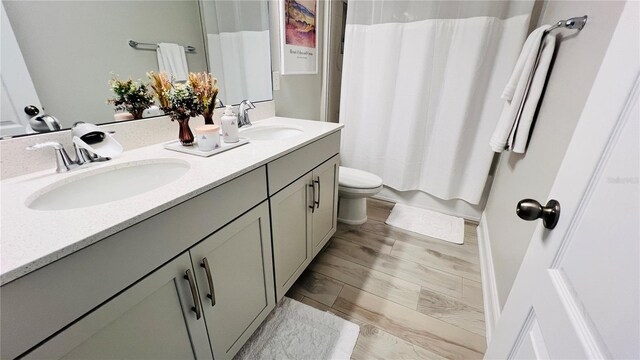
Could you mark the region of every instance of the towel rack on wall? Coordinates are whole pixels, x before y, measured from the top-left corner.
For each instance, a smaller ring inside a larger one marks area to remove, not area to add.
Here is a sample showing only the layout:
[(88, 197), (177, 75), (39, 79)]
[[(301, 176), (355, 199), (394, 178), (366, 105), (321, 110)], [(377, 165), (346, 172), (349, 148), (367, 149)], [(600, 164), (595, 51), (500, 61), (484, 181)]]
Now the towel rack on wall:
[(556, 29), (560, 28), (575, 29), (579, 31), (583, 29), (587, 22), (588, 17), (589, 16), (585, 15), (581, 17), (576, 17), (565, 20), (558, 21), (557, 23), (545, 31), (546, 34)]
[[(158, 48), (158, 44), (154, 43), (148, 43), (138, 42), (133, 40), (129, 40), (128, 44), (133, 48), (137, 49), (150, 50), (155, 50)], [(188, 45), (189, 46), (184, 46), (185, 50), (185, 52), (190, 53), (194, 53), (196, 50), (196, 48), (192, 46)]]

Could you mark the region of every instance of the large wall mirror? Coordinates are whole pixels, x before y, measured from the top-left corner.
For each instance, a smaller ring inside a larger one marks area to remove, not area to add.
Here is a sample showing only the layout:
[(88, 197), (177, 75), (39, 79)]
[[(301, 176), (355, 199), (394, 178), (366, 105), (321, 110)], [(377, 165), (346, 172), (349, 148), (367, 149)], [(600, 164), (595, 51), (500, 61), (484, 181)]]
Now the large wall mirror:
[[(62, 1), (54, 0), (38, 1), (2, 0), (1, 39), (1, 61), (2, 93), (0, 134), (3, 138), (33, 133), (25, 107), (35, 105), (43, 113), (51, 115), (58, 121), (61, 129), (70, 128), (75, 122), (82, 121), (100, 124), (114, 122), (114, 107), (105, 101), (113, 96), (108, 82), (114, 73), (120, 78), (147, 81), (146, 72), (160, 70), (156, 43), (175, 43), (185, 48), (186, 65), (191, 72), (209, 71), (218, 79), (219, 99), (225, 104), (237, 104), (244, 99), (263, 101), (272, 99), (268, 0), (208, 0)], [(149, 117), (161, 114), (157, 111), (145, 111), (144, 116)], [(45, 132), (58, 127), (50, 126), (38, 131)], [(130, 40), (137, 42), (138, 46), (131, 46)]]

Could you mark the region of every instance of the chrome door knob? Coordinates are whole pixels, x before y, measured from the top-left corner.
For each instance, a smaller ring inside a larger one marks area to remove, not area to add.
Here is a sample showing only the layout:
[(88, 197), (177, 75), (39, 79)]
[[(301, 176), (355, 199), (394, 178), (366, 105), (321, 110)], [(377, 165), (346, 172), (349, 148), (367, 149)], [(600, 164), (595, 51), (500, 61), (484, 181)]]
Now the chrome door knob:
[(523, 199), (517, 204), (516, 213), (521, 219), (530, 221), (542, 218), (543, 224), (547, 229), (553, 229), (557, 224), (560, 214), (560, 203), (555, 200), (549, 200), (545, 206), (542, 206), (538, 201), (531, 199)]

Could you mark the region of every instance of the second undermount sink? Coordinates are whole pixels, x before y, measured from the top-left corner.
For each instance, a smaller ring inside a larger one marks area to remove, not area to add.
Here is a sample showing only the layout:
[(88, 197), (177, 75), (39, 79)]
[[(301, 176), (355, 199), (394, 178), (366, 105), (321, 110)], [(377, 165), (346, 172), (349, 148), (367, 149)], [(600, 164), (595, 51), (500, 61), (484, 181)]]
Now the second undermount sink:
[(37, 192), (28, 199), (26, 204), (29, 208), (37, 210), (66, 210), (98, 205), (131, 197), (147, 192), (172, 182), (184, 175), (191, 168), (188, 162), (175, 159), (161, 159), (148, 161), (125, 163), (86, 172), (63, 180)]
[(285, 125), (254, 125), (250, 127), (245, 129), (240, 130), (240, 136), (248, 138), (252, 140), (278, 140), (290, 138), (299, 135), (303, 133), (302, 129), (296, 127)]

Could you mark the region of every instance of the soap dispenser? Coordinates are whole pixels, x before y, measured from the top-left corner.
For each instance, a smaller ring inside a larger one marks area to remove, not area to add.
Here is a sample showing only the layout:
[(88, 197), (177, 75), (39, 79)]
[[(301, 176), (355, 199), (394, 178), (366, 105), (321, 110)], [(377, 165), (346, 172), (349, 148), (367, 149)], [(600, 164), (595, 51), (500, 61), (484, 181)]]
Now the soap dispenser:
[(234, 143), (239, 141), (238, 128), (238, 119), (237, 115), (233, 113), (231, 105), (227, 105), (223, 115), (221, 119), (221, 123), (223, 138), (224, 143)]

